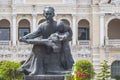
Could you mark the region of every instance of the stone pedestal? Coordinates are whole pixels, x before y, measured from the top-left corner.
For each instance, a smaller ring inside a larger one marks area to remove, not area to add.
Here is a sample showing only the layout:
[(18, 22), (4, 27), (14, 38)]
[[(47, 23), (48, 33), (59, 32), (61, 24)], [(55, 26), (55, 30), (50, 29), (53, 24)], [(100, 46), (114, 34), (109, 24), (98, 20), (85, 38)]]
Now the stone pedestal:
[(64, 75), (34, 75), (30, 76), (24, 76), (24, 79), (22, 80), (64, 80)]

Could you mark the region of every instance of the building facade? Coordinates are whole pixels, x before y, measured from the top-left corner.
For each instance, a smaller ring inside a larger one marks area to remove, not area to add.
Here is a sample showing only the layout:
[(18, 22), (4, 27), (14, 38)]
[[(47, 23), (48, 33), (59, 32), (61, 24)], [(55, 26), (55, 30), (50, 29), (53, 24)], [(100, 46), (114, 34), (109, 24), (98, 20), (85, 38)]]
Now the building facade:
[(36, 30), (41, 22), (45, 21), (44, 17), (43, 16), (43, 11), (44, 7), (49, 6), (51, 6), (55, 8), (55, 15), (54, 19), (57, 21), (62, 20), (68, 25), (72, 28), (73, 33), (73, 37), (71, 43), (70, 41), (71, 49), (74, 60), (85, 59), (90, 60), (93, 64), (96, 72), (99, 72), (100, 68), (99, 65), (101, 61), (106, 60), (108, 61), (108, 63), (111, 67), (111, 72), (112, 76), (119, 74), (120, 76), (120, 23), (120, 1), (118, 0), (0, 0), (0, 61), (7, 59), (12, 60), (21, 61), (26, 60), (26, 59), (31, 51), (31, 49), (32, 45), (30, 45), (23, 43), (19, 42), (19, 37), (23, 36), (27, 34)]

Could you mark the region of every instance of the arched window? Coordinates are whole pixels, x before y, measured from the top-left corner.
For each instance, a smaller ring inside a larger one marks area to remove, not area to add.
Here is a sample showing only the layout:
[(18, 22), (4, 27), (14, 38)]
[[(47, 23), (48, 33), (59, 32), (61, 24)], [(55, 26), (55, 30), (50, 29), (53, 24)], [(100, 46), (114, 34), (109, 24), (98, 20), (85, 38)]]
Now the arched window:
[(111, 76), (113, 79), (116, 75), (120, 75), (120, 61), (114, 61), (111, 66)]
[(89, 40), (90, 39), (89, 36), (90, 35), (89, 30), (90, 30), (89, 27), (89, 22), (87, 20), (83, 19), (79, 21), (78, 26), (78, 40)]
[(120, 39), (120, 19), (114, 19), (110, 21), (108, 25), (108, 38), (111, 39)]
[(18, 33), (18, 39), (23, 36), (24, 36), (29, 33), (30, 33), (30, 24), (28, 20), (24, 19), (19, 22)]
[(42, 19), (38, 22), (38, 26), (41, 22), (42, 24), (45, 20), (46, 22), (46, 19)]
[(66, 19), (61, 19), (61, 21), (63, 21), (65, 25), (70, 26), (70, 22)]
[(3, 19), (1, 20), (0, 21), (0, 40), (10, 40), (10, 22), (8, 20), (4, 19)]

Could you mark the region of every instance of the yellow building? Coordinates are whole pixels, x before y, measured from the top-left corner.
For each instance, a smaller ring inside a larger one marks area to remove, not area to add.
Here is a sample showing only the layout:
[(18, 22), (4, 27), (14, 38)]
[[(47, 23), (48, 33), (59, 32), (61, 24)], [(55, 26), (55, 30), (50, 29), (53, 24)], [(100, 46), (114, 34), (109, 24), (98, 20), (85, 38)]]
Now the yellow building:
[(29, 54), (31, 50), (32, 45), (28, 45), (24, 43), (19, 42), (19, 37), (23, 36), (28, 33), (36, 30), (39, 24), (45, 20), (42, 14), (43, 12), (44, 7), (49, 6), (51, 6), (55, 8), (55, 14), (56, 12), (54, 19), (57, 21), (62, 20), (73, 29), (73, 38), (71, 42), (70, 41), (71, 46), (71, 49), (74, 60), (85, 59), (86, 59), (90, 60), (93, 64), (96, 72), (99, 72), (100, 68), (99, 65), (101, 61), (106, 60), (107, 60), (110, 66), (111, 66), (111, 70), (112, 76), (119, 74), (120, 76), (120, 23), (120, 0), (0, 0), (0, 61), (6, 59), (14, 60), (19, 61), (26, 60), (26, 59)]

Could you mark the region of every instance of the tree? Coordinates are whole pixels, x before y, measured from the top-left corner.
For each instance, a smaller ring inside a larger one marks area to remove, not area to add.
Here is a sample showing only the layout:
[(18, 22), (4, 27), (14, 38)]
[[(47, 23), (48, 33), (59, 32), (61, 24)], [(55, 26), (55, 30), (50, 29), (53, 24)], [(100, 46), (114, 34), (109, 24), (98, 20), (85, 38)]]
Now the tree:
[(100, 71), (97, 76), (97, 80), (101, 79), (104, 80), (108, 78), (110, 78), (111, 74), (110, 76), (110, 71), (109, 70), (110, 68), (107, 61), (105, 59), (102, 63), (101, 61), (100, 67)]
[(21, 66), (20, 63), (14, 61), (10, 61), (4, 60), (6, 61), (2, 61), (0, 64), (0, 78), (2, 78), (6, 80), (20, 80), (22, 78), (23, 74), (19, 73), (18, 73), (17, 69)]

